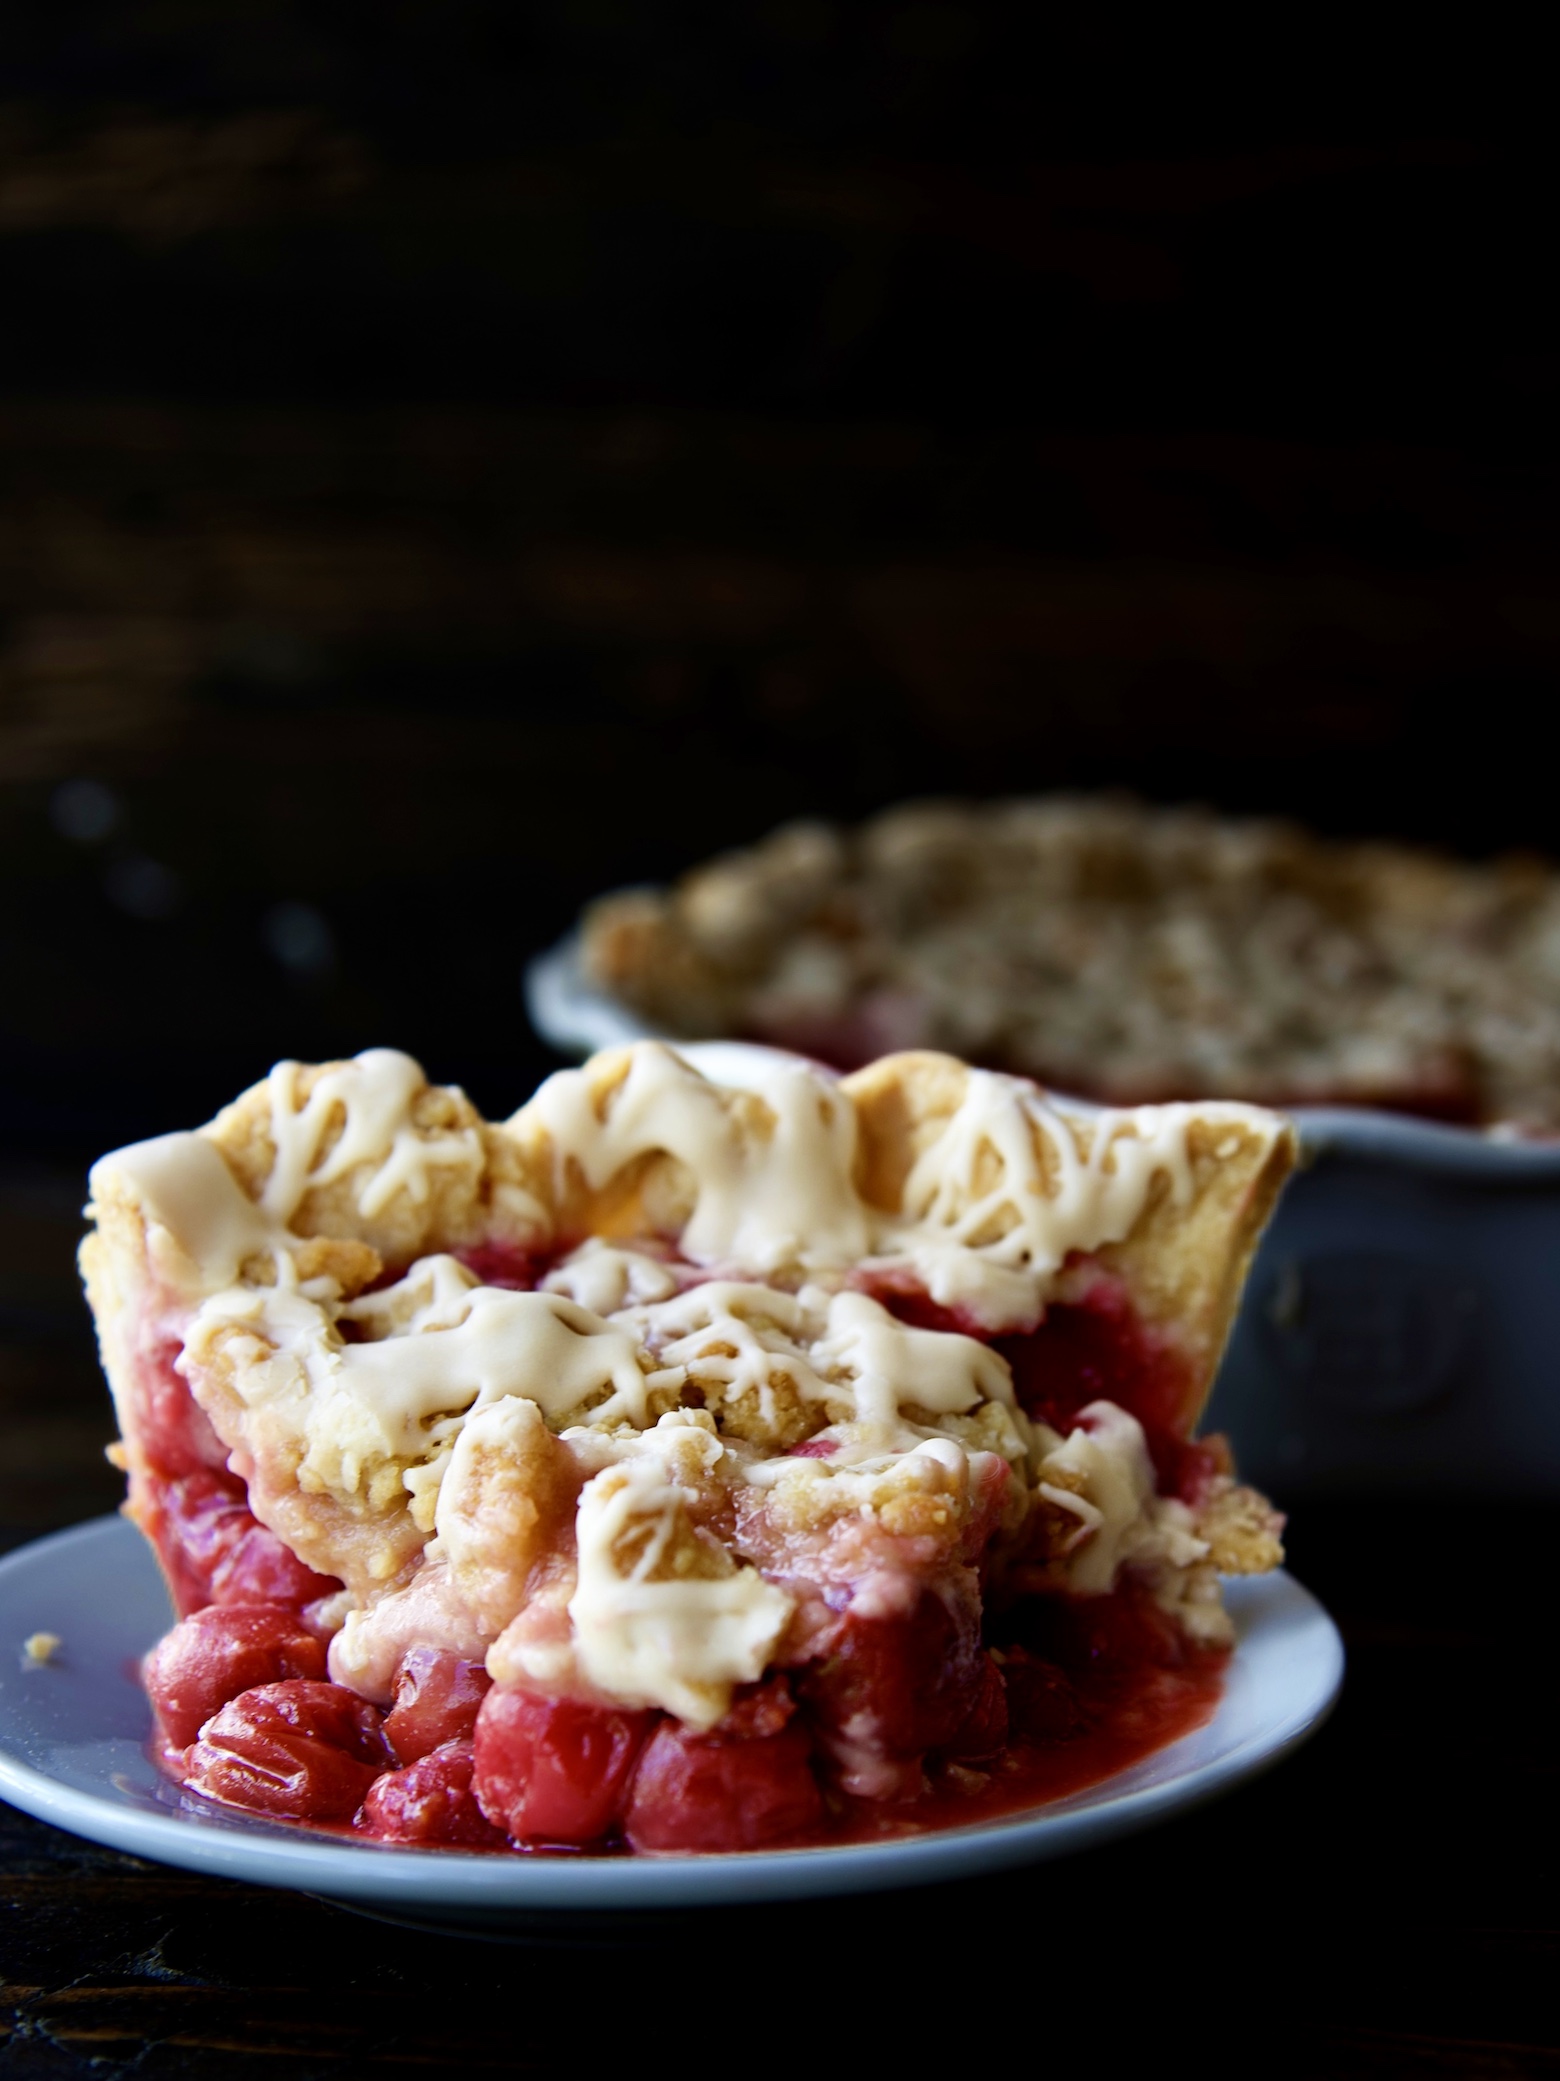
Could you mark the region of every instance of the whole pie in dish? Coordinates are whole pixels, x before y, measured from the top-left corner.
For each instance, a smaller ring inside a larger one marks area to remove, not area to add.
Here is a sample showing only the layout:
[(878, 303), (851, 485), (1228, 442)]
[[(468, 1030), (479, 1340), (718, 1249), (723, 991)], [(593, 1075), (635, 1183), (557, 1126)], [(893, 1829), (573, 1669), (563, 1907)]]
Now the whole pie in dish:
[(934, 1047), (1114, 1104), (1219, 1095), (1269, 1104), (1363, 1104), (1469, 1123), (1511, 1123), (1528, 1133), (1560, 1134), (1560, 873), (1530, 857), (1477, 866), (1398, 846), (1326, 842), (1283, 822), (1222, 819), (1205, 811), (1151, 809), (1122, 798), (1054, 797), (1024, 802), (907, 804), (853, 831), (805, 823), (692, 871), (672, 891), (634, 890), (601, 899), (585, 917), (581, 956), (590, 979), (665, 1034), (729, 1034), (800, 1048), (847, 1069), (893, 1048)]
[(83, 1267), (122, 1430), (130, 1513), (153, 1543), (181, 1618), (145, 1663), (162, 1765), (192, 1792), (232, 1806), (405, 1843), (527, 1850), (724, 1850), (851, 1839), (982, 1818), (1097, 1780), (1210, 1713), (1231, 1639), (1218, 1577), (1277, 1564), (1279, 1519), (1233, 1472), (1223, 1441), (1192, 1436), (1259, 1234), (1295, 1152), (1281, 1118), (1235, 1102), (1098, 1112), (936, 1053), (894, 1054), (843, 1079), (791, 1054), (641, 1042), (554, 1076), (502, 1126), (389, 1050), (313, 1068), (285, 1062), (205, 1128), (126, 1148), (96, 1165)]

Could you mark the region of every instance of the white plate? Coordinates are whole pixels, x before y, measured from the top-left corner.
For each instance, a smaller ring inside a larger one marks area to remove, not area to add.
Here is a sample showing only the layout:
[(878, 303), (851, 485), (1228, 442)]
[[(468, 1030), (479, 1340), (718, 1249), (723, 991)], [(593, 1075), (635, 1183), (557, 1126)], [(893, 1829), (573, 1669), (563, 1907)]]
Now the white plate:
[[(392, 1918), (493, 1933), (535, 1925), (536, 1911), (663, 1909), (892, 1888), (973, 1875), (1069, 1852), (1149, 1825), (1231, 1788), (1281, 1758), (1318, 1728), (1336, 1697), (1343, 1673), (1343, 1643), (1316, 1599), (1284, 1573), (1229, 1585), (1228, 1598), (1240, 1635), (1220, 1706), (1207, 1725), (1100, 1785), (1013, 1818), (868, 1845), (647, 1859), (498, 1856), (398, 1849), (325, 1837), (186, 1800), (160, 1776), (145, 1752), (151, 1717), (135, 1676), (136, 1659), (170, 1623), (166, 1596), (148, 1547), (127, 1521), (99, 1519), (37, 1542), (0, 1561), (0, 1794), (29, 1813), (101, 1844), (185, 1868), (252, 1883), (301, 1889)], [(63, 1644), (53, 1662), (31, 1665), (22, 1645), (37, 1630), (59, 1634)]]

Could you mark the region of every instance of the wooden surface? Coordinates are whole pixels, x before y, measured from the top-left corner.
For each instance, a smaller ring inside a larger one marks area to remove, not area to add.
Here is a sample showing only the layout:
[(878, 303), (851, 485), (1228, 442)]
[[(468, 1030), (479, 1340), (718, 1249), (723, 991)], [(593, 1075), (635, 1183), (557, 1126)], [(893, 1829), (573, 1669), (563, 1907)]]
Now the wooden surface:
[[(783, 2044), (821, 2065), (959, 2056), (1025, 2032), (1045, 2058), (1195, 2041), (1210, 2068), (1323, 2077), (1560, 2073), (1560, 1925), (1552, 1879), (1560, 1849), (1551, 1670), (1553, 1558), (1560, 1508), (1308, 1504), (1292, 1525), (1291, 1564), (1339, 1616), (1351, 1659), (1344, 1701), (1315, 1743), (1252, 1787), (1143, 1837), (1023, 1874), (898, 1896), (565, 1928), (511, 1948), (396, 1930), (312, 1900), (186, 1876), (90, 1847), (0, 1806), (0, 2076), (478, 2073), (596, 2070), (606, 2044), (657, 2071), (682, 2071), (681, 2033), (710, 2046)], [(111, 1422), (70, 1268), (79, 1182), (34, 1164), (0, 1191), (0, 1528), (8, 1544), (113, 1505), (119, 1484), (100, 1456)]]

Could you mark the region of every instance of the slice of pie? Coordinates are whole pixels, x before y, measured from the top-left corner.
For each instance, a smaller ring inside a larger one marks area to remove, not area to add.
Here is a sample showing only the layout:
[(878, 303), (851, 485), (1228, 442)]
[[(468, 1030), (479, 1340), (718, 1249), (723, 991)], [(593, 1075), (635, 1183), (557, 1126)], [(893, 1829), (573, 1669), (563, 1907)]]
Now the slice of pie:
[(795, 1055), (641, 1042), (554, 1076), (502, 1126), (389, 1050), (313, 1069), (285, 1063), (204, 1129), (127, 1148), (96, 1165), (83, 1266), (122, 1429), (130, 1513), (153, 1543), (181, 1619), (146, 1662), (164, 1766), (193, 1791), (228, 1804), (410, 1843), (700, 1850), (837, 1840), (984, 1817), (1096, 1779), (1208, 1714), (1231, 1638), (1218, 1577), (1277, 1564), (1279, 1519), (1234, 1476), (1223, 1441), (1192, 1439), (1256, 1241), (1295, 1153), (1281, 1118), (1234, 1102), (1096, 1112), (936, 1053), (892, 1055), (842, 1080)]

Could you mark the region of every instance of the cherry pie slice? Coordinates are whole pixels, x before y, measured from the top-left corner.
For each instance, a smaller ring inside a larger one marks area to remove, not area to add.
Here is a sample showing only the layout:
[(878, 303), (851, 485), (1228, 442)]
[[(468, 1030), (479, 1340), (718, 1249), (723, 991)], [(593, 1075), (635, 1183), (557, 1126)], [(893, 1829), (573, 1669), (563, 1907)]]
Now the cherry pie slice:
[(1222, 1440), (1192, 1438), (1258, 1236), (1295, 1154), (1281, 1118), (1234, 1102), (1097, 1112), (935, 1053), (891, 1055), (844, 1079), (781, 1052), (638, 1043), (554, 1076), (502, 1126), (389, 1050), (315, 1068), (285, 1063), (202, 1130), (136, 1145), (97, 1164), (83, 1267), (121, 1424), (130, 1513), (155, 1547), (181, 1620), (146, 1660), (163, 1765), (195, 1794), (250, 1810), (412, 1844), (665, 1852), (853, 1839), (985, 1817), (1085, 1784), (1195, 1724), (1212, 1709), (1231, 1636), (1218, 1578), (1280, 1561), (1276, 1514), (1235, 1478)]

